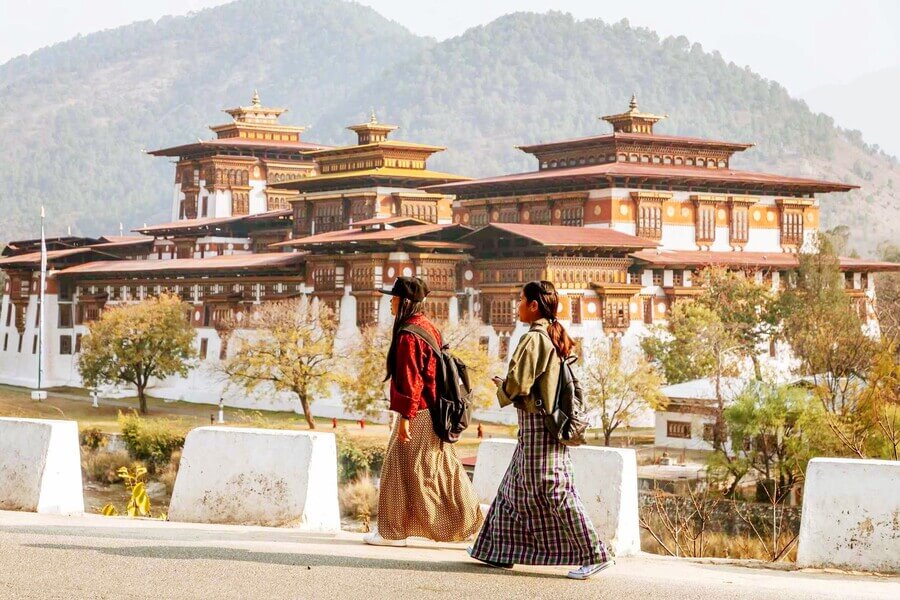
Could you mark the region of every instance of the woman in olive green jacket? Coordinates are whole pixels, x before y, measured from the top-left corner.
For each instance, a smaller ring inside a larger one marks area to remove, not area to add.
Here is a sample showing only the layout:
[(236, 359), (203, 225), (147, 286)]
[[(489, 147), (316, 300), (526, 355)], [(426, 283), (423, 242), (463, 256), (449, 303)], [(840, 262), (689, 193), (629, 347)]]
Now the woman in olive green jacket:
[(573, 470), (568, 448), (560, 443), (544, 426), (544, 414), (552, 411), (561, 361), (569, 357), (575, 344), (557, 320), (558, 294), (550, 281), (532, 281), (523, 287), (518, 307), (519, 320), (531, 326), (516, 347), (505, 379), (495, 378), (500, 406), (514, 405), (517, 409), (519, 428), (516, 450), (480, 533), (470, 552), (471, 557), (493, 566), (510, 568), (514, 563), (536, 565), (571, 565), (580, 567), (567, 574), (572, 579), (585, 579), (609, 566), (611, 559), (605, 545), (596, 532), (575, 489)]

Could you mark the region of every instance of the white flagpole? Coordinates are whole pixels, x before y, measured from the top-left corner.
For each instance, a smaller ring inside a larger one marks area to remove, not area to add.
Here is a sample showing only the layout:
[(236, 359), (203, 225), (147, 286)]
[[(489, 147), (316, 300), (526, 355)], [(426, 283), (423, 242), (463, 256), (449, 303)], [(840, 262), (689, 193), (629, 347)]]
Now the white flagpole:
[(42, 386), (44, 362), (43, 358), (45, 343), (44, 344), (45, 320), (45, 293), (47, 269), (47, 253), (44, 224), (45, 214), (44, 208), (42, 204), (41, 209), (41, 255), (40, 266), (39, 311), (38, 354), (37, 400), (45, 399), (41, 389)]

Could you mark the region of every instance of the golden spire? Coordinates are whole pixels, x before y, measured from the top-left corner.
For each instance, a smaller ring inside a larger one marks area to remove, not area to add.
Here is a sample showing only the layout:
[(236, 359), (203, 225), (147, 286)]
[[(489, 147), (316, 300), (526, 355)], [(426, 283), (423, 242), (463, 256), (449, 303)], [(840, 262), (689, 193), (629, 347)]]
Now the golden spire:
[(376, 115), (376, 113), (374, 108), (371, 109), (369, 124), (377, 124), (378, 122)]
[(261, 106), (261, 102), (258, 90), (254, 90), (253, 97), (252, 95), (251, 101), (251, 105), (254, 107), (259, 107)]
[(635, 133), (648, 134), (652, 135), (653, 131), (653, 125), (660, 120), (666, 118), (666, 115), (659, 115), (639, 112), (636, 94), (633, 93), (629, 105), (629, 110), (623, 113), (599, 117), (610, 123), (613, 127), (614, 133)]

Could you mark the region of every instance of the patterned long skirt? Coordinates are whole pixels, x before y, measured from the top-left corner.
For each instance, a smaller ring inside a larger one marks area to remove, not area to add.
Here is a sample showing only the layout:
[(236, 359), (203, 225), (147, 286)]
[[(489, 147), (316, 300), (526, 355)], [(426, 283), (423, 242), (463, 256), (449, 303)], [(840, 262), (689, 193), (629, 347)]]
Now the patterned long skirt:
[(378, 531), (384, 539), (404, 539), (408, 537), (422, 537), (441, 542), (463, 541), (475, 534), (483, 522), (483, 517), (477, 496), (452, 444), (443, 443), (434, 432), (429, 412), (423, 409), (410, 422), (410, 442), (402, 443), (398, 440), (399, 420), (390, 438), (382, 470), (379, 498)]
[(493, 562), (535, 565), (581, 565), (603, 563), (610, 559), (607, 549), (595, 530), (576, 491), (569, 449), (558, 442), (545, 428), (542, 416), (518, 410), (519, 425), (518, 442), (514, 454), (471, 553), (473, 557)]

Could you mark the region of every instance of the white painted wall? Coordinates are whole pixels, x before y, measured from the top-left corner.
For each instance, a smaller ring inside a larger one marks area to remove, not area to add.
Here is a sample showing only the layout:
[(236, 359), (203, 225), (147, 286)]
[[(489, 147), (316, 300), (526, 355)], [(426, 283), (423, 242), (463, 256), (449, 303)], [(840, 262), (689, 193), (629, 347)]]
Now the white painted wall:
[(337, 494), (337, 454), (334, 434), (276, 430), (217, 427), (202, 427), (191, 431), (187, 437), (168, 515), (170, 521), (267, 525), (277, 526), (288, 525), (304, 531), (321, 532), (336, 532), (341, 530)]
[(824, 567), (896, 573), (900, 572), (900, 462), (892, 461), (831, 458), (813, 458), (807, 467), (797, 562), (799, 567)]
[[(707, 416), (689, 413), (679, 413), (664, 411), (655, 411), (655, 421), (654, 442), (657, 447), (676, 449), (705, 450), (712, 450), (712, 444), (703, 440), (703, 433), (704, 425), (713, 423), (715, 419)], [(667, 421), (691, 422), (691, 439), (673, 438), (667, 436)]]
[(19, 510), (55, 514), (82, 514), (84, 509), (78, 428), (75, 421), (6, 418), (0, 417), (0, 510)]
[[(619, 557), (633, 555), (640, 551), (640, 537), (639, 533), (636, 455), (633, 450), (583, 446), (570, 449), (575, 475), (575, 485), (590, 518), (599, 535)], [(493, 502), (518, 441), (510, 439), (488, 439), (479, 446), (473, 483), (481, 503)]]

